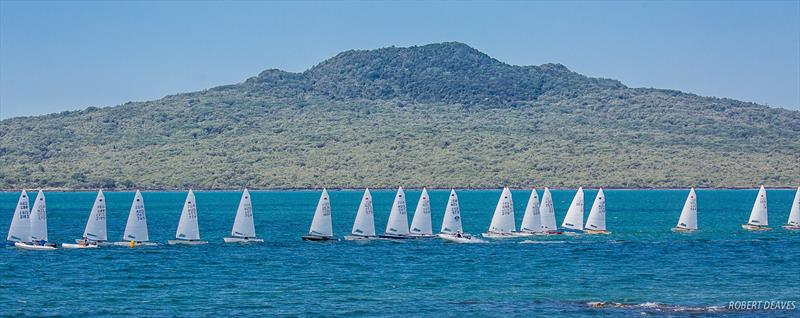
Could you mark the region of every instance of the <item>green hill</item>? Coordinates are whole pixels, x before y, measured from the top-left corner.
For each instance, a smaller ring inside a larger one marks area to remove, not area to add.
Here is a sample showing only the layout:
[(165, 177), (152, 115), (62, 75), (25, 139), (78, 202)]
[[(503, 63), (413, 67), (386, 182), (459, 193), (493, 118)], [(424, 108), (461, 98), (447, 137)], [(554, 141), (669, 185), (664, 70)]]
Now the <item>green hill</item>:
[(270, 69), (241, 83), (144, 102), (0, 121), (0, 188), (213, 188), (397, 187), (475, 187), (526, 186), (683, 187), (691, 186), (748, 187), (763, 183), (769, 186), (796, 186), (800, 184), (800, 112), (726, 99), (705, 97), (669, 90), (629, 88), (614, 80), (585, 77), (557, 64), (518, 66), (504, 64), (462, 43), (443, 43), (416, 47), (344, 52), (300, 74)]

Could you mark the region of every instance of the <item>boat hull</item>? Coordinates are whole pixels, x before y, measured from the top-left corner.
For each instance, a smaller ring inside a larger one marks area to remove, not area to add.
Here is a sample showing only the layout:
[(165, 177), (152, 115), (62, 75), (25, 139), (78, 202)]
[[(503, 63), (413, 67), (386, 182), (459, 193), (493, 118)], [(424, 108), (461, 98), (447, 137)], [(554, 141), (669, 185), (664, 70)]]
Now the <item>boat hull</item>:
[(749, 224), (741, 224), (742, 228), (749, 231), (768, 231), (772, 229), (766, 226)]
[(525, 236), (529, 236), (524, 234), (520, 234), (520, 232), (503, 233), (491, 232), (487, 232), (481, 234), (482, 237), (494, 239), (506, 239), (520, 237)]
[(384, 234), (379, 236), (380, 239), (397, 240), (404, 240), (413, 239), (416, 237), (405, 235), (398, 235), (388, 234)]
[[(99, 241), (89, 240), (90, 243), (93, 243), (98, 245), (99, 246), (113, 246), (114, 244), (114, 242), (104, 241)], [(75, 239), (75, 243), (80, 243), (84, 240), (80, 239)]]
[(441, 233), (436, 236), (442, 239), (446, 242), (465, 244), (478, 243), (488, 243), (484, 240), (479, 239), (468, 235), (457, 236), (452, 234), (447, 234)]
[(302, 240), (311, 241), (337, 241), (338, 239), (332, 236), (323, 236), (311, 235), (307, 235), (305, 236), (301, 236)]
[(588, 229), (590, 230), (584, 230), (583, 234), (600, 235), (606, 235), (611, 234), (611, 232), (606, 230), (594, 230)]
[(62, 243), (62, 248), (69, 249), (83, 249), (98, 248), (98, 244), (93, 244), (91, 243), (87, 245), (77, 244), (79, 243)]
[(693, 233), (697, 231), (696, 229), (692, 229), (679, 227), (675, 227), (671, 229), (672, 232), (679, 233)]
[(30, 250), (55, 250), (56, 248), (55, 246), (51, 245), (36, 245), (28, 243), (18, 242), (14, 242), (14, 246), (21, 249)]
[(787, 225), (782, 226), (783, 229), (790, 230), (800, 230), (800, 225), (791, 225), (787, 224)]
[(168, 240), (168, 244), (171, 245), (201, 245), (208, 244), (208, 241), (196, 240), (189, 240), (175, 239), (173, 240)]
[(225, 243), (263, 243), (264, 241), (263, 239), (255, 238), (234, 237), (224, 237), (223, 239)]
[(379, 238), (376, 236), (370, 236), (352, 235), (348, 235), (344, 237), (345, 240), (352, 241), (364, 241), (375, 240)]
[(114, 241), (113, 246), (124, 247), (143, 247), (152, 246), (156, 246), (159, 244), (152, 242), (134, 242), (133, 246), (132, 244), (131, 246), (131, 241), (118, 241), (120, 242), (115, 242)]
[(411, 234), (408, 236), (411, 236), (415, 238), (434, 238), (437, 236), (433, 234)]

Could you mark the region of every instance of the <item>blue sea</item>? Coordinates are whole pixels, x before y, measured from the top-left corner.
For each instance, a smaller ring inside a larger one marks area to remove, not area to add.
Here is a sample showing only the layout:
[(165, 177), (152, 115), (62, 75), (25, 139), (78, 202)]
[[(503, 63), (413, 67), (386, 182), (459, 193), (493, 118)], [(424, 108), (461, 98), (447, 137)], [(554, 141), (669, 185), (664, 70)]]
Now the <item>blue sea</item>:
[[(248, 245), (222, 244), (222, 238), (230, 232), (241, 192), (196, 191), (201, 236), (211, 244), (203, 246), (168, 246), (165, 241), (173, 238), (186, 192), (143, 192), (151, 239), (164, 244), (156, 247), (128, 248), (114, 247), (86, 250), (27, 251), (0, 247), (0, 315), (10, 317), (33, 316), (242, 316), (375, 316), (494, 317), (567, 316), (624, 317), (636, 316), (693, 317), (800, 316), (800, 309), (768, 310), (728, 310), (730, 301), (760, 301), (793, 302), (800, 307), (800, 234), (779, 228), (787, 221), (794, 190), (768, 190), (769, 218), (774, 231), (756, 233), (742, 230), (740, 224), (747, 221), (757, 190), (697, 190), (700, 232), (688, 235), (672, 233), (688, 190), (606, 190), (609, 235), (593, 235), (537, 237), (534, 244), (520, 244), (524, 239), (500, 240), (484, 244), (452, 244), (434, 238), (401, 242), (379, 241), (360, 243), (349, 241), (318, 243), (301, 241), (300, 237), (306, 233), (321, 191), (252, 191), (256, 230), (267, 243)], [(89, 192), (46, 192), (50, 241), (68, 243), (81, 236), (96, 193)], [(485, 232), (500, 194), (499, 190), (458, 190), (465, 232), (476, 234)], [(349, 233), (363, 192), (359, 190), (330, 191), (335, 234), (340, 237)], [(109, 238), (120, 240), (134, 192), (107, 192)], [(377, 231), (382, 232), (395, 194), (393, 190), (372, 190)], [(0, 229), (8, 228), (19, 193), (0, 192)], [(435, 231), (440, 226), (449, 190), (430, 191)], [(575, 190), (553, 190), (558, 223), (562, 221)], [(513, 191), (517, 225), (521, 220), (530, 191)], [(407, 190), (410, 221), (420, 190)], [(586, 190), (586, 215), (597, 191)], [(601, 308), (593, 307), (591, 302), (605, 302)]]

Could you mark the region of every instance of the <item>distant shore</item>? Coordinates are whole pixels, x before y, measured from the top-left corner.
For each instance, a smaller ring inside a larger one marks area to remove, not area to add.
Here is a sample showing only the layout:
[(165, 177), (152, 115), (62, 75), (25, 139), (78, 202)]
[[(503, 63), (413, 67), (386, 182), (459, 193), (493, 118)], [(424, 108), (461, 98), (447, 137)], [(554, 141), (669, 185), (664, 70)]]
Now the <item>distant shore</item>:
[[(147, 189), (143, 188), (139, 189), (135, 188), (127, 189), (93, 189), (89, 188), (81, 189), (53, 188), (32, 188), (23, 190), (30, 191), (36, 191), (41, 190), (49, 192), (92, 192), (100, 190), (114, 192), (134, 192), (138, 190), (145, 192), (175, 192), (188, 191), (190, 188), (179, 189), (177, 188), (157, 188)], [(314, 188), (256, 188), (246, 187), (250, 191), (268, 192), (305, 191), (321, 191), (324, 187)], [(429, 190), (434, 191), (448, 191), (452, 189), (458, 191), (498, 191), (502, 190), (502, 186), (495, 188), (439, 188), (425, 187)], [(691, 187), (680, 188), (670, 187), (655, 187), (649, 188), (641, 187), (635, 188), (603, 187), (604, 190), (687, 190)], [(366, 188), (375, 191), (394, 191), (398, 188), (381, 188), (363, 187), (361, 188), (324, 188), (330, 191), (362, 191)], [(758, 186), (752, 187), (695, 187), (695, 190), (758, 190)], [(245, 188), (233, 189), (213, 189), (191, 188), (193, 191), (214, 192), (232, 192), (241, 191)], [(768, 190), (793, 190), (798, 189), (795, 187), (764, 187)], [(547, 187), (551, 190), (577, 190), (577, 188), (557, 187)], [(18, 192), (23, 189), (0, 189), (0, 192)], [(423, 187), (402, 187), (406, 190), (421, 190)], [(511, 187), (512, 191), (525, 190), (529, 190), (532, 188), (517, 188)], [(600, 187), (582, 187), (586, 190), (595, 190)], [(538, 190), (544, 189), (544, 187), (534, 187)]]

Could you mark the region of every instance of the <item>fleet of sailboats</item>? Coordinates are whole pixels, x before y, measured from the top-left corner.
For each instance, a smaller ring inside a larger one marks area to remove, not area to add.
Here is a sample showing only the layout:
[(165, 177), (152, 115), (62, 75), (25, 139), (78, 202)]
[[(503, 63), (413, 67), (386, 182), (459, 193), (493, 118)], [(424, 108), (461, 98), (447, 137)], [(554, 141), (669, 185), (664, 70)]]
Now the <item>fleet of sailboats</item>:
[(255, 227), (254, 223), (252, 203), (250, 194), (248, 190), (244, 189), (239, 205), (237, 209), (236, 215), (230, 236), (223, 239), (225, 243), (257, 243), (264, 242), (264, 240), (256, 237)]
[(333, 233), (332, 224), (331, 205), (328, 193), (326, 189), (324, 189), (318, 202), (309, 232), (307, 235), (302, 237), (303, 240), (316, 241), (320, 241), (335, 240)]
[[(465, 243), (477, 243), (486, 242), (463, 232), (460, 206), (455, 190), (451, 190), (439, 233), (432, 234), (431, 203), (427, 189), (423, 187), (410, 228), (408, 221), (404, 188), (399, 187), (393, 202), (385, 232), (377, 237), (374, 222), (372, 197), (368, 188), (364, 191), (350, 235), (345, 236), (346, 240), (403, 239), (426, 237), (438, 237), (448, 242)], [(495, 208), (489, 229), (483, 236), (491, 238), (503, 238), (563, 233), (556, 227), (553, 199), (549, 188), (545, 188), (540, 202), (536, 189), (532, 189), (520, 227), (516, 232), (512, 194), (509, 188), (505, 186)], [(149, 239), (144, 201), (140, 191), (136, 191), (129, 213), (122, 242), (108, 243), (106, 216), (106, 203), (104, 192), (99, 190), (88, 218), (82, 239), (75, 239), (76, 243), (63, 243), (61, 247), (76, 249), (111, 245), (135, 247), (157, 245)], [(48, 241), (46, 201), (43, 191), (39, 190), (30, 209), (28, 193), (23, 189), (17, 202), (6, 240), (18, 248), (33, 250), (55, 250), (57, 245)], [(606, 227), (606, 198), (602, 188), (598, 189), (584, 226), (584, 190), (579, 187), (561, 225), (567, 230), (589, 234), (611, 234)], [(224, 243), (264, 242), (256, 237), (251, 196), (246, 188), (242, 193), (230, 237), (224, 237)], [(200, 239), (196, 199), (193, 191), (189, 190), (184, 203), (174, 240), (169, 240), (168, 244), (208, 244)], [(325, 241), (334, 240), (330, 197), (327, 189), (323, 189), (314, 214), (308, 234), (301, 238), (311, 241)], [(766, 189), (760, 186), (748, 222), (742, 225), (745, 230), (758, 231), (769, 230), (768, 223)], [(695, 189), (691, 188), (684, 204), (677, 224), (671, 231), (678, 232), (693, 232), (698, 230), (697, 213), (697, 198)], [(800, 230), (800, 187), (795, 193), (785, 230)]]
[(698, 230), (697, 213), (697, 199), (694, 188), (691, 188), (683, 207), (676, 227), (672, 228), (672, 232), (682, 232), (686, 233), (693, 232)]

